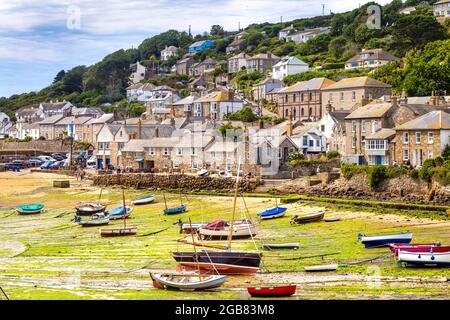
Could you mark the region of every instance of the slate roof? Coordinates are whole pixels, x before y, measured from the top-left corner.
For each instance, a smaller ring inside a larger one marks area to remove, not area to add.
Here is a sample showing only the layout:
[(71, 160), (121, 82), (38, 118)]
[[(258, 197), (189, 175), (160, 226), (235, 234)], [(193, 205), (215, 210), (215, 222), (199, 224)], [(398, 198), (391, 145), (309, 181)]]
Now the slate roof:
[(314, 78), (307, 81), (304, 81), (298, 82), (288, 87), (286, 87), (278, 91), (278, 93), (288, 93), (305, 91), (314, 90), (322, 90), (331, 86), (336, 83), (334, 81), (326, 78), (321, 77), (323, 78)]
[(327, 87), (322, 89), (324, 91), (340, 89), (354, 88), (365, 87), (380, 87), (391, 88), (391, 85), (389, 85), (380, 81), (374, 79), (367, 76), (362, 76), (364, 77), (346, 78), (341, 80)]
[(383, 116), (392, 108), (392, 104), (389, 102), (385, 102), (387, 103), (370, 103), (362, 107), (360, 107), (355, 110), (351, 113), (345, 118), (346, 120), (351, 119), (357, 119), (374, 118), (378, 118)]
[[(379, 60), (394, 61), (398, 61), (399, 59), (391, 54), (385, 50), (380, 48), (381, 49), (372, 49), (363, 51), (346, 61), (346, 63), (359, 62), (370, 60)], [(360, 56), (364, 54), (368, 54), (368, 58), (363, 58)]]
[(450, 114), (444, 111), (440, 110), (436, 110), (425, 114), (419, 117), (405, 123), (396, 127), (395, 130), (436, 130), (443, 129), (450, 130)]

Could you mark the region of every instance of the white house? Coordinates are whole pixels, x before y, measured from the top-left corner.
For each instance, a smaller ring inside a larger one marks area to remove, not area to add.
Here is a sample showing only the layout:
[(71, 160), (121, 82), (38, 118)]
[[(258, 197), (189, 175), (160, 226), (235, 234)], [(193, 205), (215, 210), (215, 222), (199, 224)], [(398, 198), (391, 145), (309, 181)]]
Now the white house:
[(146, 102), (147, 101), (153, 96), (155, 87), (153, 84), (147, 83), (145, 84), (138, 84), (132, 85), (127, 88), (127, 97), (128, 101)]
[(305, 42), (311, 39), (320, 34), (325, 33), (329, 33), (331, 28), (327, 27), (320, 27), (322, 28), (307, 29), (294, 33), (290, 34), (286, 36), (286, 41), (292, 41), (298, 44), (299, 43)]
[(48, 103), (42, 103), (39, 105), (39, 109), (42, 113), (45, 118), (50, 117), (56, 115), (62, 115), (69, 114), (74, 106), (71, 103), (64, 100), (63, 102), (59, 102), (59, 101), (55, 102), (51, 101)]
[(169, 58), (176, 55), (178, 50), (177, 47), (173, 46), (166, 46), (161, 52), (161, 59), (162, 61), (166, 61), (170, 59)]
[(286, 76), (295, 74), (302, 73), (309, 70), (309, 65), (301, 60), (293, 56), (287, 56), (283, 58), (278, 63), (273, 66), (272, 71), (272, 79), (283, 80)]
[(433, 4), (433, 12), (435, 16), (440, 17), (446, 17), (446, 18), (450, 17), (450, 0), (442, 0)]
[(23, 139), (27, 137), (31, 137), (34, 141), (35, 140), (39, 139), (40, 135), (40, 127), (38, 122), (32, 123), (28, 123), (18, 122), (16, 125), (16, 137), (19, 139)]
[(290, 30), (294, 30), (294, 28), (292, 24), (290, 26), (286, 27), (279, 31), (279, 38), (280, 40), (285, 39), (286, 39), (289, 34), (292, 31)]
[(327, 110), (327, 111), (318, 123), (318, 127), (326, 139), (326, 150), (328, 151), (335, 150), (341, 153), (345, 151), (345, 117), (349, 115), (351, 111), (345, 110), (339, 110), (335, 111)]
[(292, 140), (304, 154), (317, 154), (326, 152), (326, 138), (324, 134), (317, 128), (318, 123), (304, 123), (304, 124), (295, 128), (291, 137)]
[(7, 133), (11, 128), (13, 125), (8, 115), (2, 112), (0, 112), (0, 134), (7, 134)]
[(130, 81), (134, 84), (136, 84), (145, 79), (145, 78), (147, 71), (146, 67), (144, 66), (138, 61), (137, 63), (129, 65), (132, 70), (132, 72), (130, 76)]

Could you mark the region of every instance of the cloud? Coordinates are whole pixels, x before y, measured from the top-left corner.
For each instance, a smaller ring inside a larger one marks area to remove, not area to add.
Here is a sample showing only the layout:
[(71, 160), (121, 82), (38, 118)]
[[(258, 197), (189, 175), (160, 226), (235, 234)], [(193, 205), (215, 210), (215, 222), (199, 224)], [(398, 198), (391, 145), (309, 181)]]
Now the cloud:
[[(277, 22), (283, 15), (283, 21), (322, 14), (322, 1), (308, 0), (132, 0), (20, 0), (9, 1), (0, 0), (0, 96), (37, 89), (36, 84), (40, 82), (41, 88), (50, 83), (57, 71), (83, 64), (88, 65), (95, 63), (107, 54), (122, 48), (136, 47), (146, 38), (169, 29), (186, 30), (191, 26), (193, 34), (202, 33), (209, 30), (212, 24), (220, 24), (227, 30), (237, 30), (238, 26), (244, 27), (252, 23)], [(347, 11), (369, 1), (351, 0), (327, 0), (326, 5), (326, 13)], [(15, 65), (14, 71), (18, 76), (13, 89), (7, 89), (4, 85), (9, 77), (5, 66)], [(383, 5), (390, 0), (377, 1)], [(34, 79), (31, 84), (30, 78)]]

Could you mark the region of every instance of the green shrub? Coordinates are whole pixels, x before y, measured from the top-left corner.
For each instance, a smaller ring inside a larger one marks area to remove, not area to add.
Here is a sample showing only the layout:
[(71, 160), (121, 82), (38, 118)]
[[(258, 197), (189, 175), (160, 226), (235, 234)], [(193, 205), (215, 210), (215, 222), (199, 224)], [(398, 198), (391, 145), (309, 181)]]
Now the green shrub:
[(446, 167), (440, 166), (432, 168), (431, 167), (430, 171), (432, 175), (433, 180), (434, 180), (443, 185), (449, 185), (450, 183), (450, 169), (449, 171)]
[(339, 152), (335, 150), (331, 150), (326, 153), (326, 159), (328, 159), (328, 160), (340, 158), (341, 156)]
[(446, 160), (450, 160), (450, 145), (447, 144), (442, 152), (442, 157)]
[(288, 161), (290, 162), (298, 160), (304, 160), (304, 154), (300, 152), (293, 152), (288, 155)]
[(411, 178), (416, 179), (420, 178), (419, 177), (419, 173), (417, 169), (411, 169), (408, 174)]
[(434, 168), (436, 166), (435, 161), (434, 159), (428, 159), (424, 161), (424, 162), (418, 173), (420, 178), (425, 181), (430, 182), (433, 174), (432, 173), (432, 168)]
[(362, 166), (350, 164), (346, 164), (345, 163), (341, 164), (341, 172), (344, 178), (349, 179), (355, 175), (365, 172), (368, 172), (368, 166)]
[(377, 189), (381, 184), (384, 180), (388, 178), (387, 171), (386, 167), (383, 165), (374, 165), (369, 172), (368, 178), (368, 182), (369, 186), (373, 189)]

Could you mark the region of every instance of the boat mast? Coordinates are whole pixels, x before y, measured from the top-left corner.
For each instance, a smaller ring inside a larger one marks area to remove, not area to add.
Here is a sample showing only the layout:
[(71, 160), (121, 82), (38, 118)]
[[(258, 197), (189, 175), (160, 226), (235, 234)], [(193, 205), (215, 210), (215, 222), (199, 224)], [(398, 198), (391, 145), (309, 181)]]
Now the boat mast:
[(166, 199), (164, 191), (163, 193), (163, 197), (165, 205), (166, 211), (168, 209)]
[(231, 249), (231, 245), (233, 233), (234, 222), (236, 209), (236, 205), (238, 192), (238, 188), (240, 169), (240, 156), (238, 160), (238, 165), (236, 181), (235, 188), (233, 203), (233, 207), (232, 218), (230, 224), (230, 230), (228, 243), (228, 247), (229, 251)]
[[(197, 250), (196, 252), (196, 247), (194, 244), (194, 250), (196, 259), (198, 272), (199, 276), (200, 281), (201, 279), (201, 272), (199, 263), (198, 259)], [(193, 243), (195, 243), (194, 236), (193, 232), (191, 232), (192, 239)], [(189, 220), (191, 231), (192, 229), (192, 224), (191, 219), (189, 216)]]
[(126, 228), (126, 211), (125, 200), (124, 189), (122, 186), (122, 192), (123, 198), (122, 196), (123, 200), (122, 198), (123, 202), (123, 214), (124, 228)]

